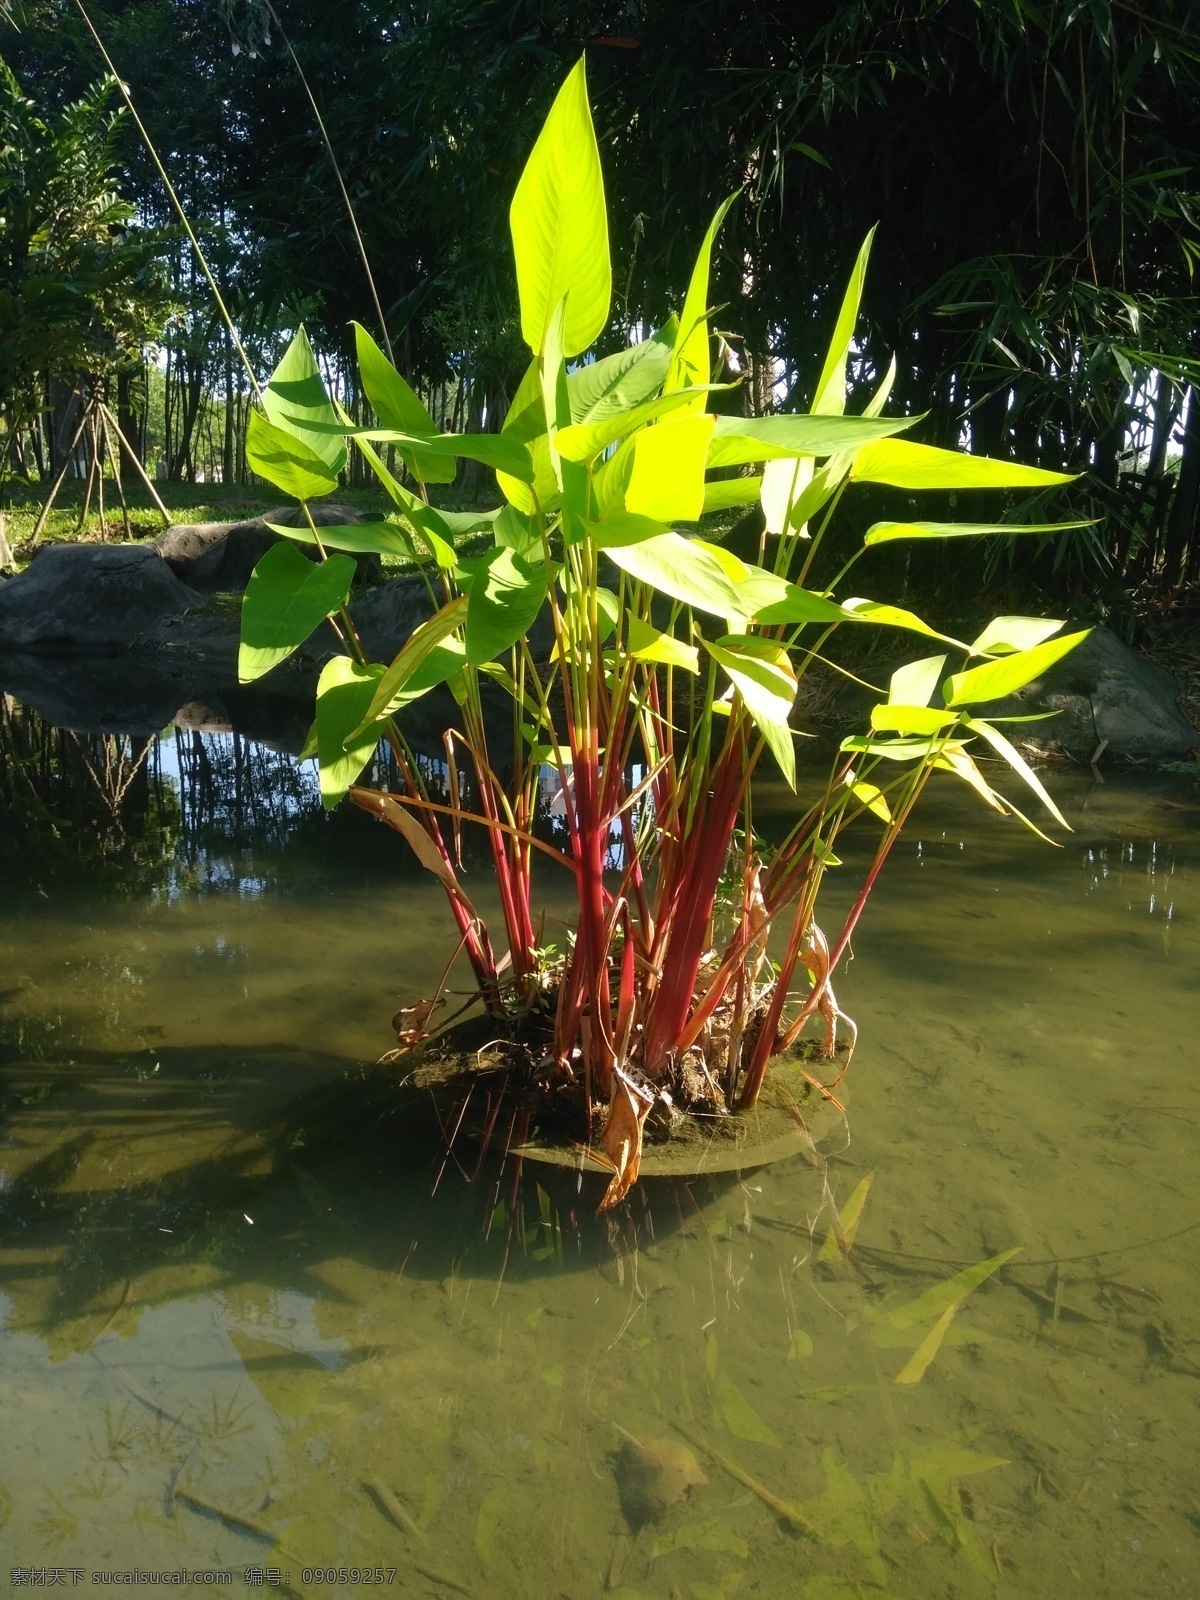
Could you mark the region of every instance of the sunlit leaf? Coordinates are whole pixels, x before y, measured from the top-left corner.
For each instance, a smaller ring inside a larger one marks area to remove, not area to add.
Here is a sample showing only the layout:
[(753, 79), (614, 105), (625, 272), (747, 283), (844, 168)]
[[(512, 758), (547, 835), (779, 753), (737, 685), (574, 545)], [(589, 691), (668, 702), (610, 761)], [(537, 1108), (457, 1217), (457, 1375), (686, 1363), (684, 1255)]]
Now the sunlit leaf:
[(1031, 649), (1055, 635), (1065, 625), (1060, 620), (1019, 616), (1002, 616), (992, 620), (971, 645), (972, 652), (979, 654), (1007, 654)]
[[(709, 290), (712, 248), (724, 219), (737, 197), (736, 192), (721, 203), (707, 229), (694, 265), (679, 322), (671, 363), (664, 387), (667, 392), (706, 386), (710, 381), (712, 365), (707, 314), (710, 309)], [(691, 402), (697, 410), (703, 409), (703, 400), (698, 397)]]
[[(674, 393), (651, 398), (626, 411), (605, 413), (600, 418), (562, 427), (555, 438), (556, 447), (565, 459), (578, 462), (588, 462), (619, 439), (634, 435), (659, 418), (682, 409), (688, 401), (687, 393)], [(702, 432), (706, 450), (712, 423)]]
[(883, 441), (913, 424), (913, 418), (872, 418), (801, 414), (777, 414), (765, 417), (744, 417), (725, 415), (717, 417), (709, 459), (710, 467), (737, 465), (783, 455), (798, 456), (827, 456), (868, 446), (877, 441)]
[(785, 725), (797, 692), (797, 681), (794, 668), (786, 651), (777, 642), (756, 636), (727, 635), (716, 641), (704, 641), (707, 650), (726, 672), (756, 721)]
[(928, 706), (933, 694), (939, 683), (946, 659), (945, 654), (908, 663), (896, 670), (891, 676), (888, 697), (890, 703), (914, 706)]
[(760, 497), (763, 478), (759, 475), (706, 481), (702, 510), (703, 516), (718, 511), (755, 503)]
[(845, 409), (846, 383), (846, 366), (858, 317), (862, 291), (875, 230), (874, 226), (868, 233), (860, 249), (845, 291), (826, 358), (818, 380), (811, 411), (818, 414), (841, 415)]
[(1070, 831), (1065, 818), (1040, 779), (1020, 753), (998, 729), (988, 722), (981, 719), (969, 719), (967, 726), (986, 740), (1037, 796), (1059, 824)]
[(632, 545), (607, 545), (603, 538), (596, 540), (613, 562), (634, 578), (686, 604), (722, 617), (741, 615), (741, 599), (719, 563), (706, 551), (697, 549), (694, 543), (673, 531)]
[(679, 418), (668, 418), (634, 435), (631, 472), (624, 497), (626, 511), (664, 521), (697, 520), (704, 508), (706, 454), (713, 427), (713, 418), (706, 414)]
[(410, 534), (397, 524), (384, 522), (321, 526), (316, 534), (305, 524), (295, 527), (267, 522), (266, 526), (276, 533), (298, 543), (316, 547), (318, 543), (328, 549), (357, 554), (376, 554), (416, 561), (429, 560), (426, 549), (418, 550)]
[(843, 603), (842, 610), (847, 619), (856, 622), (893, 627), (914, 632), (952, 644), (965, 650), (966, 646), (959, 641), (934, 629), (913, 613), (903, 608), (862, 598), (851, 598)]
[[(864, 545), (870, 546), (905, 540), (938, 540), (986, 536), (994, 534), (1014, 535), (1043, 534), (1073, 530), (1096, 525), (1093, 521), (1073, 521), (1045, 524), (993, 523), (949, 523), (921, 521), (917, 522), (882, 522), (871, 525), (864, 537)], [(959, 456), (953, 452), (947, 452), (953, 459), (977, 462), (988, 459)], [(931, 485), (910, 485), (917, 488)], [(864, 476), (856, 471), (854, 476)]]
[(861, 780), (850, 784), (852, 794), (881, 820), (889, 824), (892, 820), (892, 814), (882, 791), (874, 784)]
[(1034, 647), (993, 660), (950, 677), (943, 688), (947, 706), (969, 705), (1003, 698), (1022, 688), (1039, 677), (1085, 638), (1090, 630), (1083, 630), (1055, 638)]
[(467, 617), (468, 596), (460, 595), (445, 605), (430, 619), (417, 627), (382, 677), (375, 696), (359, 728), (354, 731), (356, 736), (370, 723), (388, 714), (395, 707), (413, 675), (439, 645), (457, 631)]
[(890, 701), (884, 704), (876, 704), (871, 711), (871, 726), (875, 731), (892, 732), (908, 735), (935, 734), (956, 721), (956, 714), (952, 711), (942, 711), (926, 707), (895, 704)]
[(631, 612), (627, 617), (625, 643), (626, 653), (640, 660), (681, 667), (694, 675), (699, 672), (699, 653), (697, 648), (686, 644), (669, 634), (658, 631)]
[(909, 490), (937, 489), (954, 490), (966, 489), (1041, 488), (1073, 481), (1076, 475), (1060, 473), (980, 456), (974, 456), (903, 440), (879, 438), (858, 448), (850, 473), (852, 480), (877, 482)]
[(671, 346), (659, 334), (638, 344), (592, 362), (585, 363), (568, 373), (567, 384), (572, 422), (576, 424), (592, 422), (616, 413), (625, 412), (656, 394), (662, 386), (671, 362)]
[(611, 286), (607, 215), (599, 154), (588, 99), (584, 58), (579, 59), (560, 89), (519, 181), (509, 212), (520, 302), (522, 335), (536, 356), (543, 351), (550, 319), (566, 295), (569, 301), (563, 335), (563, 352), (570, 357), (588, 348), (607, 323)]

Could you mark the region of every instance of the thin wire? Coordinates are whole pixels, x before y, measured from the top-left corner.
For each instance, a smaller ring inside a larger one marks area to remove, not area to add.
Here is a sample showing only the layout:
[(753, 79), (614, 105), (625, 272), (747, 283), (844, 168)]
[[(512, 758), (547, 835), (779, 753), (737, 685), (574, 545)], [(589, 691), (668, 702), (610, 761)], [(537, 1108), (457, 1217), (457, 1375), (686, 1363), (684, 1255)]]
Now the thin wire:
[(246, 371), (256, 398), (261, 402), (262, 392), (209, 265), (180, 200), (151, 139), (137, 112), (128, 88), (116, 68), (103, 42), (81, 0), (74, 1), (104, 60), (121, 94), (183, 225)]

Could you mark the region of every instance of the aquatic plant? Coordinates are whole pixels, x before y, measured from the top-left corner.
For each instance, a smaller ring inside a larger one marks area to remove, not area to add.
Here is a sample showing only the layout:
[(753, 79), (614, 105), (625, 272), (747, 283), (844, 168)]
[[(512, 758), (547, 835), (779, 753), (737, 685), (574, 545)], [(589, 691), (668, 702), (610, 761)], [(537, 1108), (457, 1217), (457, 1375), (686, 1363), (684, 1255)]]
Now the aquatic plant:
[[(950, 772), (1000, 813), (1022, 814), (986, 780), (972, 752), (998, 754), (1060, 824), (1054, 801), (1003, 732), (978, 709), (1032, 681), (1083, 637), (1046, 618), (1000, 617), (969, 643), (948, 636), (901, 607), (843, 593), (853, 559), (829, 582), (815, 576), (831, 518), (847, 490), (860, 482), (913, 491), (1036, 489), (1065, 481), (1062, 475), (900, 439), (917, 419), (885, 415), (895, 362), (861, 415), (846, 415), (846, 375), (871, 241), (856, 260), (808, 413), (749, 416), (711, 409), (741, 399), (713, 375), (708, 269), (727, 200), (709, 226), (678, 314), (637, 344), (592, 358), (610, 316), (611, 276), (602, 169), (580, 61), (559, 91), (510, 206), (521, 324), (532, 359), (498, 433), (446, 435), (364, 327), (356, 330), (361, 385), (377, 422), (358, 427), (328, 394), (302, 329), (249, 415), (246, 450), (252, 469), (302, 505), (305, 519), (260, 561), (244, 597), (240, 669), (244, 682), (266, 674), (329, 617), (343, 647), (323, 668), (311, 741), (327, 805), (347, 796), (400, 833), (444, 889), (483, 1007), (518, 1040), (526, 1088), (576, 1108), (578, 1140), (598, 1144), (613, 1173), (601, 1209), (619, 1202), (638, 1175), (645, 1120), (652, 1109), (732, 1114), (755, 1105), (770, 1063), (819, 1017), (824, 1056), (834, 1057), (844, 1023), (831, 983), (882, 867), (932, 773)], [(797, 791), (796, 735), (789, 724), (800, 683), (837, 628), (908, 631), (936, 650), (897, 669), (865, 732), (843, 741), (815, 798), (798, 799), (787, 835), (769, 847), (754, 832), (754, 782), (771, 769)], [(431, 612), (390, 664), (367, 660), (347, 605), (357, 552), (406, 556), (424, 576)], [(448, 685), (459, 713), (445, 740), (450, 794), (432, 795), (395, 714), (439, 685)], [(318, 528), (307, 507), (336, 488), (350, 445), (362, 452), (396, 508), (392, 521)], [(846, 827), (877, 825), (878, 841), (849, 911), (831, 938), (818, 923), (818, 899)], [(558, 864), (575, 887), (575, 915), (562, 954), (545, 949), (532, 873), (538, 853)], [(764, 517), (755, 561), (676, 527), (714, 510), (759, 503)], [(464, 458), (493, 470), (502, 503), (493, 511), (450, 513), (430, 505), (426, 485), (449, 482)], [(489, 926), (467, 894), (457, 842), (463, 822), (483, 827), (499, 893), (500, 918)], [(993, 524), (887, 521), (868, 528), (862, 546), (1000, 532)], [(382, 738), (391, 746), (400, 784), (388, 792), (355, 783)], [(407, 1047), (428, 1035), (434, 999), (398, 1014), (397, 1033)], [(564, 825), (556, 841), (534, 827), (548, 780)], [(498, 689), (512, 706), (499, 739), (487, 700)], [(465, 533), (487, 535), (483, 554), (462, 556), (455, 545)], [(413, 490), (384, 463), (383, 445), (401, 462)]]

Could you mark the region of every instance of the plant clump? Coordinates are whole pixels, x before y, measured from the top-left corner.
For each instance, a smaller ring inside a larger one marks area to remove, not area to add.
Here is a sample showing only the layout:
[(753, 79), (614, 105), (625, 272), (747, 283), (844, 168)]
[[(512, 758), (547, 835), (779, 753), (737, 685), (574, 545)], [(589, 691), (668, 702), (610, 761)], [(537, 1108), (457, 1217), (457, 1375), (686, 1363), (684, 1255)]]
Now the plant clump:
[[(1022, 813), (985, 778), (975, 754), (1001, 757), (1060, 824), (1053, 800), (984, 706), (1031, 681), (1079, 641), (1054, 619), (999, 617), (971, 642), (951, 638), (901, 606), (845, 592), (856, 557), (830, 574), (825, 538), (835, 508), (861, 482), (915, 491), (1038, 490), (1064, 476), (901, 439), (915, 419), (886, 415), (895, 362), (860, 415), (846, 414), (847, 369), (871, 243), (861, 247), (808, 412), (746, 417), (713, 362), (708, 267), (728, 200), (708, 229), (677, 314), (636, 344), (594, 356), (610, 313), (611, 275), (602, 173), (581, 60), (561, 88), (512, 200), (511, 223), (528, 368), (498, 433), (444, 434), (365, 328), (356, 328), (361, 385), (376, 420), (357, 426), (328, 394), (301, 330), (248, 418), (247, 457), (257, 473), (300, 502), (305, 516), (259, 563), (244, 599), (240, 670), (244, 682), (265, 674), (329, 617), (342, 646), (321, 672), (311, 744), (327, 805), (349, 798), (400, 834), (444, 889), (490, 1036), (507, 1042), (489, 1068), (532, 1094), (531, 1118), (567, 1107), (575, 1140), (598, 1151), (612, 1175), (600, 1209), (619, 1203), (637, 1177), (646, 1133), (683, 1116), (735, 1117), (757, 1106), (770, 1065), (817, 1022), (822, 1056), (847, 1063), (857, 1030), (839, 1009), (831, 984), (884, 862), (934, 772), (956, 776), (999, 813)], [(803, 675), (842, 627), (900, 630), (925, 652), (893, 673), (863, 732), (844, 739), (819, 785), (799, 787), (792, 714)], [(391, 663), (367, 660), (345, 604), (358, 552), (405, 556), (425, 577), (430, 613)], [(392, 520), (317, 528), (308, 503), (335, 490), (350, 447), (361, 451), (393, 503)], [(435, 793), (405, 739), (398, 713), (438, 685), (449, 686), (458, 714), (445, 735), (446, 789)], [(817, 918), (825, 875), (842, 868), (838, 841), (849, 826), (876, 830), (868, 865), (835, 932)], [(572, 885), (574, 912), (562, 952), (545, 950), (532, 877), (535, 858), (550, 859)], [(499, 503), (489, 511), (450, 513), (431, 506), (425, 486), (450, 481), (463, 458), (494, 471)], [(756, 560), (679, 529), (718, 509), (758, 504), (764, 514)], [(483, 829), (500, 911), (486, 921), (469, 895), (458, 841), (465, 822)], [(862, 545), (983, 535), (998, 525), (914, 520), (873, 524)], [(769, 846), (755, 834), (755, 786), (767, 775), (796, 795), (786, 832)], [(437, 995), (397, 1016), (400, 1045), (419, 1046), (433, 1025)], [(356, 782), (384, 739), (398, 780), (386, 791)], [(455, 549), (464, 534), (483, 534), (487, 547), (469, 558)], [(499, 728), (486, 703), (497, 689), (511, 708)], [(547, 618), (549, 646), (536, 651), (530, 631)], [(389, 471), (379, 447), (390, 446), (404, 473)]]

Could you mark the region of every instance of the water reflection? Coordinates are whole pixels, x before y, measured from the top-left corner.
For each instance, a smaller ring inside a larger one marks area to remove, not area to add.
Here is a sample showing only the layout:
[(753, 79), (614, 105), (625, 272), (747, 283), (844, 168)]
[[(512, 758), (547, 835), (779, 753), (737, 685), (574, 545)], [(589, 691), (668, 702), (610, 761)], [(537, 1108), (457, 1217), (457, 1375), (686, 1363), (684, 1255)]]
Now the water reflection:
[[(0, 1512), (7, 1565), (64, 1570), (215, 1568), (276, 1575), (296, 1591), (352, 1590), (351, 1568), (394, 1568), (397, 1593), (575, 1596), (956, 1596), (1185, 1593), (1193, 1581), (1200, 1337), (1192, 1285), (1200, 1219), (1194, 1029), (1198, 978), (1196, 795), (1186, 787), (1055, 785), (1077, 831), (1057, 853), (943, 800), (897, 857), (838, 992), (861, 1025), (847, 1128), (829, 1142), (829, 1167), (799, 1158), (736, 1180), (642, 1187), (617, 1219), (595, 1221), (593, 1180), (486, 1165), (471, 1186), (442, 1157), (428, 1107), (375, 1063), (391, 1012), (437, 982), (448, 942), (439, 893), (364, 816), (322, 814), (308, 776), (268, 750), (193, 733), (116, 747), (37, 728), (12, 707), (5, 725), (0, 1037)], [(1015, 1248), (1021, 1252), (968, 1290), (962, 1274)], [(832, 1236), (827, 1184), (839, 1205), (848, 1260)], [(663, 1442), (693, 1453), (672, 1478)], [(650, 1469), (629, 1454), (628, 1433), (650, 1451)]]

